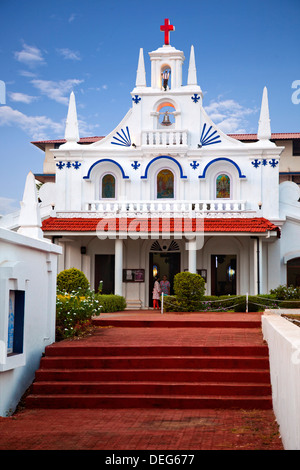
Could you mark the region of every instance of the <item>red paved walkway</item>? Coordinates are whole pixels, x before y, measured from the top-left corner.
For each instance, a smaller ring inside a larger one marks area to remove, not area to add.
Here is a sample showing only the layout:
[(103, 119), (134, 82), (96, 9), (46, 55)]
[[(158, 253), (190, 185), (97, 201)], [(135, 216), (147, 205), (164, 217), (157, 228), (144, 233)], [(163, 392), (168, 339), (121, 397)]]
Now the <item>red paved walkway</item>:
[[(24, 409), (8, 418), (0, 418), (0, 450), (179, 450), (282, 450), (282, 446), (273, 412), (266, 410), (217, 410), (121, 409), (96, 409), (48, 410)], [(183, 328), (133, 328), (103, 327), (98, 329), (96, 334), (77, 341), (78, 346), (88, 343), (107, 345), (131, 345), (136, 344), (151, 345), (162, 344), (166, 345), (181, 344), (198, 345), (249, 345), (264, 344), (260, 328), (184, 328), (184, 322), (203, 319), (204, 315), (196, 314), (168, 314), (127, 312), (120, 314), (104, 314), (100, 318), (156, 318), (163, 322), (173, 318), (183, 322)], [(260, 319), (260, 314), (232, 314), (240, 319)], [(214, 319), (221, 318), (230, 320), (231, 314), (204, 314), (206, 318)], [(63, 343), (67, 347), (74, 342), (67, 341)]]

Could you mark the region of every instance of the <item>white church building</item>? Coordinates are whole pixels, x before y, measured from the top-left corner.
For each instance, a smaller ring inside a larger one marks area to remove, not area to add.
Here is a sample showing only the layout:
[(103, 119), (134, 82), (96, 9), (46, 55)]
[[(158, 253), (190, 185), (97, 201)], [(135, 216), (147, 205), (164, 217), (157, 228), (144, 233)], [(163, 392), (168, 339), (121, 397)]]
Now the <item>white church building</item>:
[(59, 258), (58, 271), (72, 267), (78, 268), (84, 272), (95, 290), (103, 280), (103, 292), (124, 295), (129, 307), (146, 308), (152, 305), (153, 277), (166, 275), (172, 284), (174, 275), (182, 270), (201, 274), (206, 280), (206, 293), (212, 295), (265, 293), (281, 284), (300, 284), (300, 192), (298, 184), (288, 181), (279, 184), (279, 164), (284, 147), (272, 142), (267, 90), (262, 90), (262, 102), (256, 142), (242, 141), (224, 134), (205, 112), (203, 105), (203, 93), (198, 83), (193, 45), (190, 51), (187, 77), (183, 77), (182, 70), (185, 59), (184, 53), (169, 44), (169, 34), (173, 27), (166, 19), (164, 45), (149, 53), (151, 65), (151, 77), (146, 78), (143, 49), (139, 55), (135, 86), (131, 92), (132, 106), (117, 127), (106, 136), (84, 146), (80, 141), (74, 93), (70, 97), (64, 143), (52, 149), (47, 163), (51, 168), (52, 179), (46, 179), (39, 193), (43, 221), (42, 228), (45, 236), (62, 247), (63, 253)]

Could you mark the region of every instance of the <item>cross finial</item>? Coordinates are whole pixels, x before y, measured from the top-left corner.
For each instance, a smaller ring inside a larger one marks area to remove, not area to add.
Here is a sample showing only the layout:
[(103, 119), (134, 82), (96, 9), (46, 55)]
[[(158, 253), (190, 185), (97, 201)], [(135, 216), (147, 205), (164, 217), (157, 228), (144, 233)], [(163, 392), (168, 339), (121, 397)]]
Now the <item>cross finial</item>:
[(161, 25), (160, 27), (160, 31), (164, 31), (164, 37), (165, 45), (169, 45), (170, 44), (169, 39), (169, 35), (170, 31), (175, 31), (175, 27), (172, 25), (170, 23), (169, 19), (165, 19), (164, 25)]

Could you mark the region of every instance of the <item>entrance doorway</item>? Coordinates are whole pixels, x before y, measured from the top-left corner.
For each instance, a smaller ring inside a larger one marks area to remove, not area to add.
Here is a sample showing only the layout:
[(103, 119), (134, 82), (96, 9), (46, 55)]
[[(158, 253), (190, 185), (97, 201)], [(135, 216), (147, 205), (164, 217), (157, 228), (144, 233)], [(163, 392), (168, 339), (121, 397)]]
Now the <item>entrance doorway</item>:
[(95, 255), (95, 291), (97, 293), (100, 281), (103, 281), (102, 288), (102, 294), (114, 294), (114, 286), (115, 264), (115, 255)]
[(236, 283), (237, 271), (236, 266), (237, 264), (236, 259), (236, 255), (211, 255), (211, 294), (216, 296), (225, 295), (236, 295)]
[(174, 293), (173, 285), (174, 283), (174, 276), (180, 272), (180, 252), (173, 253), (168, 252), (164, 253), (160, 252), (150, 252), (149, 257), (149, 306), (152, 307), (152, 293), (154, 282), (155, 275), (159, 276), (160, 281), (165, 274), (171, 285), (170, 294), (173, 295)]

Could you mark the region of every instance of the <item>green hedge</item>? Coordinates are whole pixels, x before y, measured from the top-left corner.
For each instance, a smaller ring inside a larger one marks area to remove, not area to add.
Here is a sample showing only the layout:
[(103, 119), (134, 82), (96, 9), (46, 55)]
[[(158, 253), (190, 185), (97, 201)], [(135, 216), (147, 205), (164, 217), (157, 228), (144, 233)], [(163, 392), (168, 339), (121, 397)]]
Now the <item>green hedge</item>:
[(102, 307), (101, 309), (101, 313), (106, 313), (110, 312), (123, 311), (126, 307), (126, 301), (124, 297), (117, 295), (112, 295), (96, 294), (96, 297), (99, 301)]
[[(201, 302), (197, 302), (192, 306), (195, 308), (187, 310), (185, 304), (183, 304), (178, 300), (177, 296), (164, 296), (164, 311), (168, 312), (185, 311), (193, 311), (210, 312), (215, 311), (220, 312), (225, 311), (246, 312), (246, 296), (204, 296)], [(248, 312), (254, 312), (263, 311), (267, 308), (273, 309), (284, 308), (300, 308), (300, 299), (292, 301), (282, 300), (277, 299), (274, 294), (264, 294), (266, 295), (248, 296)]]

